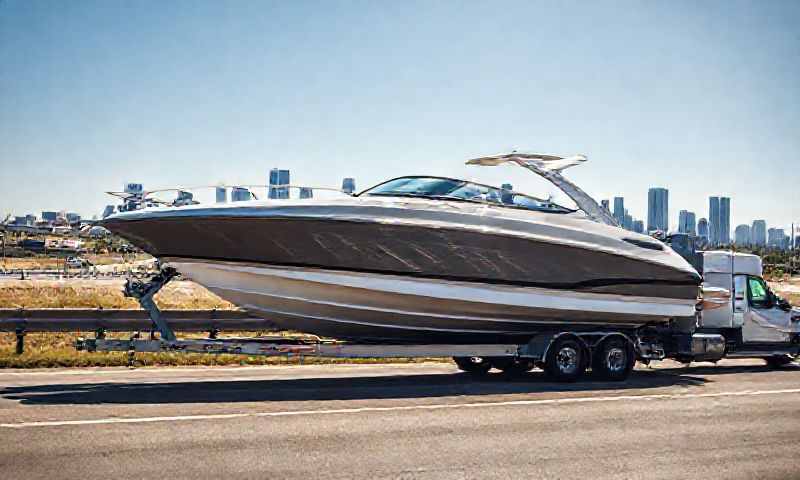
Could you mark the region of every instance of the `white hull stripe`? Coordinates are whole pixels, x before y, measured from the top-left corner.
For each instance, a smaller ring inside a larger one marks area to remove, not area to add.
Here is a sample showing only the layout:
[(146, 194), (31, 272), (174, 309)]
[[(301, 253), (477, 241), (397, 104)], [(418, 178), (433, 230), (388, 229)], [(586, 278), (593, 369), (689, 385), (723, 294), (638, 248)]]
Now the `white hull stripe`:
[(472, 283), (423, 279), (408, 279), (390, 275), (327, 271), (314, 269), (257, 267), (223, 263), (179, 262), (169, 262), (179, 270), (186, 273), (203, 285), (229, 289), (230, 287), (221, 284), (210, 274), (204, 275), (203, 269), (207, 269), (331, 285), (382, 292), (451, 300), (533, 308), (672, 317), (694, 316), (695, 300), (670, 299), (552, 290), (538, 288), (491, 285), (476, 285)]
[(45, 427), (98, 425), (196, 421), (203, 420), (223, 420), (253, 418), (335, 415), (412, 411), (426, 411), (514, 406), (563, 405), (577, 404), (643, 401), (703, 399), (707, 398), (744, 397), (772, 395), (800, 394), (800, 388), (794, 389), (747, 391), (726, 392), (697, 394), (668, 394), (634, 395), (530, 400), (495, 402), (484, 402), (383, 407), (369, 407), (289, 411), (190, 415), (128, 418), (106, 418), (90, 420), (76, 420), (6, 423), (0, 424), (0, 428), (17, 429)]

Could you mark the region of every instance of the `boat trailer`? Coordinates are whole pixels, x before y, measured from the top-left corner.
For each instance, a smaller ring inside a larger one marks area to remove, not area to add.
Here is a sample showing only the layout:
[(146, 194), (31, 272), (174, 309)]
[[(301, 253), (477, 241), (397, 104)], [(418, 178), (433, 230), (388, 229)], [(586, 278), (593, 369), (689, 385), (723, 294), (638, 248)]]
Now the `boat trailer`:
[(348, 358), (408, 358), (453, 357), (460, 369), (470, 373), (487, 373), (493, 366), (506, 372), (521, 373), (540, 365), (554, 379), (562, 381), (575, 381), (590, 367), (604, 378), (611, 380), (625, 380), (637, 359), (646, 361), (663, 359), (665, 355), (660, 345), (641, 341), (638, 335), (627, 332), (594, 331), (590, 332), (558, 332), (538, 335), (525, 344), (375, 344), (346, 342), (322, 339), (315, 336), (271, 336), (240, 338), (218, 338), (215, 330), (207, 338), (179, 340), (154, 301), (155, 294), (179, 274), (173, 267), (163, 267), (147, 282), (130, 278), (125, 283), (124, 294), (137, 300), (153, 322), (148, 338), (141, 338), (140, 332), (136, 332), (128, 339), (107, 339), (102, 332), (94, 338), (78, 339), (75, 345), (77, 350), (92, 352), (127, 352), (130, 367), (136, 352), (226, 354), (257, 356)]

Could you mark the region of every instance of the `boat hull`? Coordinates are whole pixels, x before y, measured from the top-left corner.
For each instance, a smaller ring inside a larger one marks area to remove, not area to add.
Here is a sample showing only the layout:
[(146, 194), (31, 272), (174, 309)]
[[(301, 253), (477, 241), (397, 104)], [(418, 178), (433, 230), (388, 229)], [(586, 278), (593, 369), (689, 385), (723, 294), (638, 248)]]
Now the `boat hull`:
[(275, 328), (298, 331), (342, 339), (382, 342), (469, 343), (524, 341), (546, 331), (633, 329), (649, 324), (661, 323), (671, 318), (693, 316), (695, 300), (657, 297), (648, 297), (434, 279), (384, 274), (297, 267), (279, 267), (240, 262), (224, 262), (173, 257), (165, 259), (169, 264), (221, 297), (248, 310), (252, 314), (270, 320)]
[(235, 261), (282, 267), (294, 267), (404, 276), (430, 280), (452, 281), (648, 297), (697, 299), (700, 276), (685, 260), (653, 239), (576, 217), (562, 215), (459, 205), (407, 205), (389, 201), (377, 206), (362, 200), (357, 206), (344, 203), (325, 205), (275, 205), (134, 212), (107, 219), (103, 225), (159, 258), (174, 257), (213, 261)]

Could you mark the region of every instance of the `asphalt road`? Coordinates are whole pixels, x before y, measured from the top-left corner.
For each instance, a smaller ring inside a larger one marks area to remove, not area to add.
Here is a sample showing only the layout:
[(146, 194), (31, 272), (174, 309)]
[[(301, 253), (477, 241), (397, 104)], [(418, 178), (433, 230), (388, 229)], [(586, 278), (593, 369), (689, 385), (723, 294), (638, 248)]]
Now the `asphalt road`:
[(800, 367), (770, 372), (757, 361), (739, 361), (685, 369), (671, 366), (637, 370), (627, 385), (586, 381), (569, 385), (549, 383), (537, 372), (513, 381), (498, 374), (482, 380), (472, 379), (446, 364), (102, 370), (0, 371), (0, 478), (278, 478), (461, 479), (484, 478), (740, 478), (779, 479), (800, 478)]

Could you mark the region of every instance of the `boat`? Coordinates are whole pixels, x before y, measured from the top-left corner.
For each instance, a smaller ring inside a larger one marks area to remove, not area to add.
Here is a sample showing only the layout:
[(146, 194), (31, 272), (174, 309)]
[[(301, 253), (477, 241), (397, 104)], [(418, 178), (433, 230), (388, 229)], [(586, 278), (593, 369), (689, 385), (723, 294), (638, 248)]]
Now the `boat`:
[(564, 169), (587, 161), (585, 156), (566, 157), (515, 153), (470, 159), (466, 164), (484, 166), (514, 163), (543, 177), (565, 192), (578, 207), (569, 209), (553, 201), (460, 179), (426, 176), (408, 176), (392, 179), (354, 195), (336, 199), (255, 200), (222, 204), (150, 207), (116, 214), (101, 221), (102, 225), (223, 298), (270, 322), (276, 328), (363, 342), (487, 343), (522, 342), (544, 332), (568, 328), (572, 331), (639, 328), (694, 316), (701, 277), (689, 263), (657, 239), (621, 229), (609, 213), (561, 173)]

